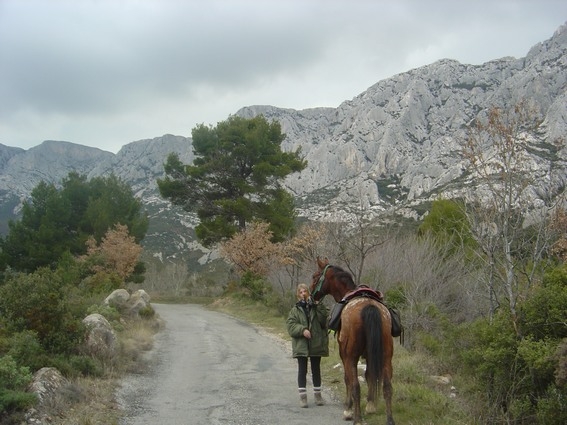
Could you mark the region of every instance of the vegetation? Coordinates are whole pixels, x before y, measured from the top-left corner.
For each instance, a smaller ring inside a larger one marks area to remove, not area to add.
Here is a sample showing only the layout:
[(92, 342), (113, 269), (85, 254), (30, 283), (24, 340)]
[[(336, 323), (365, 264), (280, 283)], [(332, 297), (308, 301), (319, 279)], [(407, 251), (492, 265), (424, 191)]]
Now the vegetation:
[[(296, 283), (311, 281), (316, 254), (349, 269), (357, 282), (370, 285), (384, 292), (387, 304), (400, 309), (405, 330), (405, 344), (396, 346), (394, 358), (394, 416), (399, 423), (418, 424), (567, 424), (567, 222), (562, 195), (540, 185), (555, 179), (527, 180), (523, 152), (530, 147), (530, 134), (538, 131), (539, 121), (523, 104), (510, 111), (490, 110), (470, 127), (462, 152), (469, 165), (467, 173), (479, 185), (468, 199), (434, 201), (419, 228), (396, 225), (390, 216), (370, 221), (362, 207), (354, 225), (294, 223), (293, 205), (277, 184), (278, 179), (303, 167), (298, 153), (284, 154), (278, 149), (283, 138), (277, 125), (260, 118), (245, 120), (233, 117), (215, 128), (199, 126), (193, 132), (198, 158), (193, 166), (182, 165), (176, 157), (169, 157), (160, 189), (165, 197), (189, 209), (195, 204), (200, 220), (199, 236), (206, 244), (217, 245), (226, 263), (224, 267), (211, 267), (210, 274), (196, 276), (182, 264), (148, 268), (152, 294), (164, 300), (201, 302), (267, 328), (285, 340), (285, 316), (293, 304)], [(80, 176), (70, 175), (59, 190), (43, 183), (36, 188), (20, 222), (10, 224), (10, 233), (1, 243), (2, 275), (0, 290), (0, 410), (14, 414), (34, 403), (24, 389), (34, 371), (48, 364), (59, 368), (76, 382), (105, 382), (111, 367), (85, 357), (76, 349), (82, 337), (81, 320), (87, 312), (100, 311), (122, 331), (123, 363), (136, 362), (138, 352), (150, 343), (151, 309), (143, 313), (148, 323), (121, 325), (119, 313), (92, 301), (137, 279), (144, 271), (137, 261), (144, 220), (131, 197), (114, 178), (90, 183)], [(336, 344), (331, 343), (331, 356), (323, 362), (325, 383), (342, 399), (344, 391)], [(538, 186), (550, 196), (535, 209), (527, 187)], [(364, 417), (369, 425), (384, 422), (381, 413)], [(110, 193), (120, 193), (122, 208), (114, 209)], [(89, 424), (89, 412), (73, 423)], [(94, 390), (73, 406), (84, 406)], [(38, 308), (38, 300), (49, 299), (49, 305)], [(105, 423), (116, 423), (115, 410)]]
[(138, 243), (144, 238), (148, 225), (148, 220), (142, 212), (141, 203), (133, 195), (130, 187), (114, 176), (95, 178), (89, 181), (76, 173), (70, 173), (63, 183), (59, 191), (54, 184), (42, 182), (32, 190), (30, 201), (24, 204), (20, 221), (10, 221), (8, 235), (0, 240), (0, 269), (4, 270), (8, 267), (13, 270), (21, 272), (33, 272), (42, 267), (55, 268), (60, 258), (66, 253), (76, 256), (85, 254), (87, 250), (86, 240), (92, 236), (98, 243), (110, 228), (119, 223), (128, 227), (128, 231)]
[(162, 196), (189, 211), (196, 211), (200, 222), (196, 229), (197, 238), (206, 246), (211, 246), (245, 229), (247, 224), (259, 220), (269, 223), (274, 240), (282, 240), (293, 230), (295, 217), (293, 197), (279, 185), (280, 181), (291, 173), (301, 171), (307, 164), (300, 158), (300, 152), (283, 152), (280, 147), (285, 137), (278, 122), (269, 123), (261, 116), (250, 119), (233, 116), (218, 124), (215, 128), (199, 125), (192, 130), (193, 151), (196, 157), (192, 166), (180, 163), (178, 155), (170, 154), (165, 165), (166, 178), (157, 181)]
[[(567, 387), (566, 382), (567, 318), (567, 269), (565, 263), (566, 215), (557, 201), (565, 199), (542, 184), (554, 178), (537, 180), (525, 172), (527, 165), (524, 153), (530, 149), (530, 135), (538, 131), (539, 119), (524, 102), (509, 111), (493, 109), (474, 123), (463, 146), (463, 156), (468, 162), (478, 188), (471, 197), (461, 200), (436, 200), (416, 235), (402, 231), (394, 234), (388, 226), (383, 227), (365, 220), (362, 210), (355, 226), (322, 226), (319, 234), (303, 251), (322, 253), (347, 265), (357, 282), (371, 284), (386, 292), (386, 300), (402, 310), (406, 332), (406, 345), (410, 355), (425, 356), (430, 360), (431, 368), (459, 383), (460, 414), (451, 417), (451, 423), (561, 424), (567, 422)], [(294, 259), (286, 256), (282, 246), (269, 246), (272, 240), (257, 227), (258, 235), (247, 234), (247, 241), (237, 243), (239, 256), (271, 265), (269, 276), (265, 276), (264, 285), (275, 287), (276, 265), (293, 265), (301, 279), (309, 280), (313, 265), (307, 261), (309, 256)], [(529, 187), (550, 195), (535, 208)], [(274, 305), (273, 292), (259, 290), (256, 281), (255, 294), (265, 294), (265, 306)], [(247, 249), (257, 245), (249, 240), (254, 236), (265, 256), (248, 255)], [(405, 417), (412, 423), (440, 423), (438, 418), (420, 422)], [(234, 255), (225, 249), (225, 256), (234, 263)], [(240, 290), (246, 289), (242, 282), (249, 282), (248, 276), (243, 275)], [(294, 299), (288, 293), (281, 300)]]
[[(55, 367), (70, 381), (70, 386), (95, 379), (106, 379), (128, 363), (127, 358), (131, 355), (122, 350), (117, 356), (122, 358), (101, 360), (87, 355), (83, 348), (86, 331), (81, 320), (94, 311), (104, 314), (110, 322), (117, 322), (121, 314), (113, 308), (100, 306), (103, 299), (114, 289), (126, 287), (127, 282), (140, 281), (144, 267), (139, 261), (141, 248), (137, 241), (144, 237), (147, 221), (141, 212), (141, 205), (133, 196), (130, 189), (114, 177), (89, 180), (71, 172), (58, 191), (53, 184), (40, 183), (33, 191), (31, 201), (23, 206), (22, 220), (11, 222), (8, 235), (0, 241), (3, 274), (0, 280), (0, 423), (17, 423), (25, 410), (36, 403), (35, 395), (25, 391), (35, 372), (44, 367)], [(61, 390), (79, 398), (67, 400), (71, 404), (81, 401), (82, 388), (65, 388)], [(127, 335), (131, 324), (123, 321), (116, 330)], [(144, 311), (142, 321), (152, 321), (152, 311)]]

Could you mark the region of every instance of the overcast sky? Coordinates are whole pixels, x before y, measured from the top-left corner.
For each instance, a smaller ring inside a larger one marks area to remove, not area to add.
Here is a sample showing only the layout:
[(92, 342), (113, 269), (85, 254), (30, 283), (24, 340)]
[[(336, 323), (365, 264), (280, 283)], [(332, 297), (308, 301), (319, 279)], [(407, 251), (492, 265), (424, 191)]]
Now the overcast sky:
[(506, 56), (524, 57), (532, 46), (551, 37), (559, 27), (567, 22), (567, 0), (555, 0), (223, 0), (0, 0), (0, 144), (28, 149), (47, 140), (63, 140), (115, 152), (129, 142), (170, 134), (190, 136), (192, 128), (201, 123), (215, 125), (244, 106), (263, 104), (296, 109), (324, 106), (336, 107), (383, 79), (446, 58), (470, 64), (479, 64)]

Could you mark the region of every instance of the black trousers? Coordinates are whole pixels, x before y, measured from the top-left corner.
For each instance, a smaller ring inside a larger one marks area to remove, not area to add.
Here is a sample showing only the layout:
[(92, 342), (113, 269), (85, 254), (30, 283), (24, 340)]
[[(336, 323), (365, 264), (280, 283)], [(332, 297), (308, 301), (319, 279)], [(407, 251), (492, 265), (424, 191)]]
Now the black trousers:
[(320, 370), (321, 357), (313, 356), (311, 357), (297, 357), (298, 365), (298, 388), (306, 388), (307, 381), (307, 377), (308, 359), (310, 359), (313, 385), (316, 388), (321, 386), (321, 368)]

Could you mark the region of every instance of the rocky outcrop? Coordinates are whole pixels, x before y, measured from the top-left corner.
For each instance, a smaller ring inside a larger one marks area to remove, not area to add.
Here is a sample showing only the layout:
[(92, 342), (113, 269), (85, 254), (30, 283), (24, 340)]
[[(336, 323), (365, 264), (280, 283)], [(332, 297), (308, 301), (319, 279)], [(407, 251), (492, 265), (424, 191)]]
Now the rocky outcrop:
[[(558, 176), (566, 175), (567, 150), (564, 140), (567, 123), (567, 25), (561, 27), (550, 40), (533, 47), (524, 59), (503, 58), (480, 65), (468, 65), (447, 59), (382, 80), (358, 96), (334, 109), (324, 108), (302, 111), (263, 106), (254, 106), (241, 109), (237, 114), (248, 118), (260, 114), (280, 122), (287, 137), (285, 143), (287, 149), (301, 148), (308, 162), (307, 168), (300, 174), (290, 176), (286, 181), (288, 188), (300, 198), (304, 216), (333, 219), (332, 209), (339, 211), (362, 205), (368, 210), (375, 208), (379, 211), (420, 203), (433, 199), (441, 192), (458, 189), (469, 190), (470, 186), (463, 186), (464, 162), (459, 153), (465, 137), (465, 129), (478, 115), (493, 107), (509, 108), (523, 100), (529, 101), (541, 114), (544, 124), (533, 140), (530, 154), (536, 166), (535, 173), (555, 168)], [(560, 142), (557, 152), (551, 144)], [(324, 201), (326, 209), (319, 208)]]

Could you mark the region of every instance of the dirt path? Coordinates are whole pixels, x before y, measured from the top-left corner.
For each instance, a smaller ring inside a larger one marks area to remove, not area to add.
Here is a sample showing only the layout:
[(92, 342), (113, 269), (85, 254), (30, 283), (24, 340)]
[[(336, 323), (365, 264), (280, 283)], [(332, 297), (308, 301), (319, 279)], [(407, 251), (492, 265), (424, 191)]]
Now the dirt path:
[(167, 305), (153, 304), (154, 308), (166, 322), (166, 328), (156, 336), (155, 347), (149, 354), (148, 370), (125, 379), (117, 397), (128, 414), (120, 425), (190, 425), (197, 424), (218, 425), (222, 424), (247, 425), (343, 424), (341, 403), (331, 399), (331, 394), (324, 391), (327, 406), (315, 406), (312, 402), (312, 385), (309, 377), (308, 382), (310, 406), (306, 409), (300, 408), (298, 402), (295, 360), (291, 359), (289, 345), (272, 336), (266, 335), (247, 324), (221, 313), (210, 311), (198, 305)]

